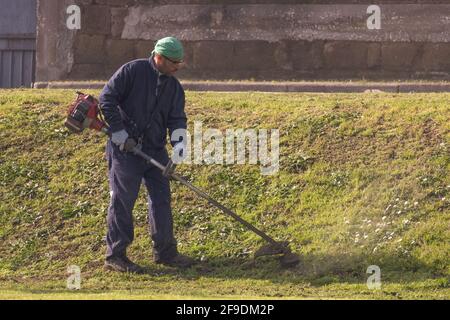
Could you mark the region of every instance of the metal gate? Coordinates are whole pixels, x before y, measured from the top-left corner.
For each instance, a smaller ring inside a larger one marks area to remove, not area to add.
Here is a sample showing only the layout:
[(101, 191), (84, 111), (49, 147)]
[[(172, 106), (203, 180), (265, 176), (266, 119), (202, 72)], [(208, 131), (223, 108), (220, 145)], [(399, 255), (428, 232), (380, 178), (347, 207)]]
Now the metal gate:
[(36, 0), (0, 0), (0, 6), (2, 9), (0, 12), (0, 88), (26, 87), (30, 87), (34, 81), (35, 69), (36, 35)]

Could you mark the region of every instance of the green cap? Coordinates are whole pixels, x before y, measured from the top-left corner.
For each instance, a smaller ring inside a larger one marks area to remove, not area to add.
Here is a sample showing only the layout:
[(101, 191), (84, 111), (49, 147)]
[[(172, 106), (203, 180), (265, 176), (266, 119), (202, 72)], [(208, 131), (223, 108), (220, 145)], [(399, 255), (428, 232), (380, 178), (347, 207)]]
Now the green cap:
[(166, 37), (161, 39), (156, 42), (154, 50), (153, 49), (152, 54), (157, 53), (172, 59), (180, 61), (183, 60), (184, 54), (183, 46), (182, 45), (180, 41), (174, 37)]

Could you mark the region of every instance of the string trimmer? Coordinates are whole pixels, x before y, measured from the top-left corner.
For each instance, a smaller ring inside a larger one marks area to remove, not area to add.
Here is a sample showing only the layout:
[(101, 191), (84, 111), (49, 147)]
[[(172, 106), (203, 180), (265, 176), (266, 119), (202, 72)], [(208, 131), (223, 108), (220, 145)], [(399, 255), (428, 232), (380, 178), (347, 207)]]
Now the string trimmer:
[[(276, 241), (265, 233), (243, 219), (231, 210), (212, 198), (206, 193), (193, 185), (174, 171), (176, 165), (170, 160), (165, 166), (140, 150), (133, 139), (128, 139), (124, 147), (124, 151), (131, 152), (143, 158), (150, 164), (160, 169), (164, 175), (173, 179), (184, 185), (204, 199), (224, 212), (261, 237), (268, 243), (257, 250), (254, 256), (255, 259), (262, 256), (280, 255), (280, 262), (283, 267), (291, 267), (297, 265), (300, 261), (299, 256), (291, 252), (287, 241), (280, 242)], [(92, 96), (77, 92), (77, 99), (69, 106), (68, 115), (64, 125), (73, 133), (80, 133), (86, 128), (93, 129), (109, 135), (108, 125), (100, 118), (99, 105), (98, 100)]]

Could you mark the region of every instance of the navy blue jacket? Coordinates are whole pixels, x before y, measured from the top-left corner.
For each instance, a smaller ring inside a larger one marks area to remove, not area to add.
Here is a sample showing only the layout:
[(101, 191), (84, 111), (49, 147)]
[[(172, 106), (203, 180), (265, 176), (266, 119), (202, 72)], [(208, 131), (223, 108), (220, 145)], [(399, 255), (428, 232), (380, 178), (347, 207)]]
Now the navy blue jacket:
[(173, 131), (180, 128), (186, 129), (185, 100), (184, 90), (176, 77), (161, 75), (155, 66), (152, 57), (148, 59), (138, 59), (125, 64), (115, 73), (104, 87), (99, 98), (101, 111), (112, 133), (124, 129), (128, 132), (131, 137), (137, 138), (143, 134), (143, 150), (154, 150), (164, 148), (167, 142), (167, 129), (171, 135)]

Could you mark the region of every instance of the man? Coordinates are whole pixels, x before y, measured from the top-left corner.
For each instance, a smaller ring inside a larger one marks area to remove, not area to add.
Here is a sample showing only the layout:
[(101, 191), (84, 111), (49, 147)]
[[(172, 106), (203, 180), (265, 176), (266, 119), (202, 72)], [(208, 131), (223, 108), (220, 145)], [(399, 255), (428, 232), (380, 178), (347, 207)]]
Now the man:
[[(170, 136), (176, 129), (186, 129), (186, 116), (184, 110), (185, 101), (184, 90), (174, 75), (182, 64), (184, 53), (182, 45), (176, 38), (167, 37), (157, 41), (150, 58), (135, 60), (123, 65), (111, 78), (105, 86), (100, 96), (100, 109), (112, 133), (107, 145), (107, 152), (111, 198), (107, 219), (108, 230), (106, 239), (107, 245), (105, 268), (116, 271), (142, 273), (142, 268), (128, 259), (126, 250), (133, 240), (134, 234), (132, 211), (143, 180), (148, 191), (150, 233), (153, 241), (153, 256), (156, 263), (179, 267), (187, 267), (193, 264), (193, 259), (178, 253), (176, 241), (173, 234), (173, 223), (170, 200), (170, 190), (169, 181), (159, 169), (148, 164), (141, 158), (124, 150), (124, 145), (128, 138), (133, 138), (143, 151), (161, 163), (166, 164), (169, 158), (165, 147), (168, 129)], [(174, 154), (181, 154), (185, 146), (182, 141), (178, 143), (171, 141), (174, 148)]]

